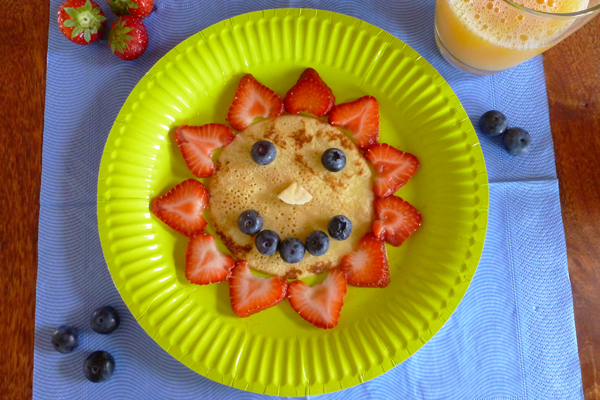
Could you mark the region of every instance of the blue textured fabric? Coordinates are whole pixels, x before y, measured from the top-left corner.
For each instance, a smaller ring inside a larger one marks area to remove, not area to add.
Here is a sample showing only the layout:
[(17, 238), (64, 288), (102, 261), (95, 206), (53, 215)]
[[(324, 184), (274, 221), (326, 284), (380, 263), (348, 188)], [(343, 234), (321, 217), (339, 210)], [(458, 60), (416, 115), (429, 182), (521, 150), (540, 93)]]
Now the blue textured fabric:
[[(379, 377), (356, 387), (319, 397), (325, 399), (575, 399), (583, 397), (564, 240), (542, 61), (539, 57), (515, 69), (492, 77), (474, 77), (450, 67), (438, 54), (433, 35), (434, 0), (410, 0), (357, 2), (349, 0), (294, 1), (287, 2), (246, 0), (203, 1), (193, 0), (157, 1), (157, 11), (145, 20), (151, 40), (146, 54), (136, 61), (124, 62), (110, 54), (109, 46), (101, 42), (87, 47), (73, 45), (60, 34), (54, 16), (62, 0), (51, 0), (39, 242), (34, 381), (33, 391), (35, 399), (227, 399), (260, 399), (266, 397), (244, 392), (208, 380), (185, 367), (154, 343), (129, 313), (112, 282), (101, 251), (96, 222), (96, 195), (97, 175), (103, 147), (115, 117), (131, 89), (158, 59), (184, 39), (218, 21), (246, 12), (279, 7), (303, 7), (330, 10), (357, 17), (382, 28), (409, 44), (437, 68), (456, 92), (474, 122), (484, 112), (493, 108), (504, 110), (513, 125), (526, 127), (533, 135), (533, 148), (527, 157), (510, 157), (496, 142), (480, 137), (490, 180), (490, 205), (488, 234), (479, 268), (463, 301), (439, 333), (407, 361)], [(86, 382), (82, 372), (83, 355), (98, 349), (110, 351), (118, 362), (114, 377), (103, 385)], [(114, 304), (122, 316), (122, 326), (108, 337), (91, 333), (88, 320), (92, 310), (103, 304)], [(83, 329), (80, 350), (66, 356), (53, 350), (49, 339), (53, 328), (67, 322)], [(105, 2), (101, 4), (107, 15), (111, 15)]]

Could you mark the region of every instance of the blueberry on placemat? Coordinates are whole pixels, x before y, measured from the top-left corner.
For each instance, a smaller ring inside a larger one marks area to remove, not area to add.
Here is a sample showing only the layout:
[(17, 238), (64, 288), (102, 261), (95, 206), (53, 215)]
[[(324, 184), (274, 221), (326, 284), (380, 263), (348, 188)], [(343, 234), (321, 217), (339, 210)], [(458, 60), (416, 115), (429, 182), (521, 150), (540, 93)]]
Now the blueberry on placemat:
[(93, 313), (90, 319), (90, 324), (93, 330), (98, 333), (103, 334), (109, 334), (116, 330), (120, 323), (120, 318), (117, 310), (110, 306), (104, 306), (96, 309)]
[(333, 239), (338, 240), (346, 240), (350, 235), (352, 231), (352, 223), (347, 217), (342, 215), (332, 217), (328, 224), (328, 230), (329, 234)]
[(266, 165), (274, 161), (276, 157), (277, 152), (275, 146), (270, 141), (262, 140), (255, 143), (254, 144), (251, 149), (251, 156), (254, 162), (260, 165)]
[(308, 252), (314, 256), (319, 256), (324, 255), (328, 251), (329, 247), (329, 237), (324, 231), (317, 230), (310, 233), (307, 237), (305, 241), (305, 247)]
[(52, 337), (52, 343), (54, 348), (61, 353), (67, 354), (71, 352), (77, 348), (79, 344), (79, 337), (78, 332), (75, 328), (68, 326), (64, 325), (59, 327), (53, 332)]
[(305, 253), (305, 248), (303, 244), (299, 239), (295, 238), (288, 238), (282, 241), (279, 249), (280, 255), (283, 260), (288, 263), (296, 263), (300, 262), (303, 258)]
[(506, 150), (509, 154), (516, 156), (522, 155), (528, 152), (531, 144), (531, 137), (529, 133), (525, 130), (521, 128), (509, 128), (504, 134), (503, 139), (503, 143)]
[(95, 351), (88, 356), (84, 362), (83, 369), (86, 378), (92, 382), (97, 383), (108, 380), (113, 375), (115, 367), (115, 361), (111, 354), (105, 351)]
[(508, 126), (508, 120), (506, 116), (501, 112), (496, 110), (492, 110), (487, 112), (482, 115), (479, 121), (479, 125), (481, 132), (485, 135), (490, 137), (494, 137), (502, 135), (506, 130)]
[(263, 230), (256, 236), (255, 243), (257, 249), (261, 254), (266, 255), (272, 255), (276, 253), (280, 242), (280, 237), (276, 232), (269, 230)]
[(238, 223), (238, 227), (244, 234), (251, 235), (257, 234), (262, 229), (263, 225), (263, 219), (261, 215), (255, 210), (245, 210), (239, 215), (237, 223)]

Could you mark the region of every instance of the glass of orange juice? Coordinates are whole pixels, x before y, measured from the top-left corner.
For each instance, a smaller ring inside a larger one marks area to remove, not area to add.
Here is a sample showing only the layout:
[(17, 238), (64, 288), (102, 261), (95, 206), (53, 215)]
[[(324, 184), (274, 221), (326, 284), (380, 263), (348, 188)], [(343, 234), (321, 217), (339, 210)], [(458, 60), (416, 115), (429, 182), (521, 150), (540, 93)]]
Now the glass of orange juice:
[(435, 34), (437, 44), (441, 52), (448, 61), (464, 70), (483, 75), (490, 75), (518, 65), (550, 48), (575, 31), (600, 12), (600, 0), (437, 0), (435, 14)]

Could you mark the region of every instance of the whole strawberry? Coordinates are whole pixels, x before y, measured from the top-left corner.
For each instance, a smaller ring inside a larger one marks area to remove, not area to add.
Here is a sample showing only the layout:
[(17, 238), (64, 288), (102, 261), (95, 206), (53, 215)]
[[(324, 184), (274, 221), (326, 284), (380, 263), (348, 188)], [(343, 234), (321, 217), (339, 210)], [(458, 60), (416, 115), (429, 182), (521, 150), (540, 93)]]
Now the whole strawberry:
[(59, 8), (57, 15), (59, 29), (68, 39), (77, 44), (86, 45), (94, 42), (100, 38), (101, 33), (104, 29), (106, 24), (106, 19), (100, 7), (94, 2), (90, 0), (66, 0)]
[(153, 10), (154, 0), (108, 0), (108, 3), (113, 13), (119, 16), (128, 15), (132, 15), (142, 19), (148, 16)]
[(146, 28), (140, 19), (131, 15), (126, 15), (120, 17), (112, 24), (108, 39), (112, 52), (123, 60), (134, 60), (141, 56), (145, 51), (148, 45), (148, 37)]

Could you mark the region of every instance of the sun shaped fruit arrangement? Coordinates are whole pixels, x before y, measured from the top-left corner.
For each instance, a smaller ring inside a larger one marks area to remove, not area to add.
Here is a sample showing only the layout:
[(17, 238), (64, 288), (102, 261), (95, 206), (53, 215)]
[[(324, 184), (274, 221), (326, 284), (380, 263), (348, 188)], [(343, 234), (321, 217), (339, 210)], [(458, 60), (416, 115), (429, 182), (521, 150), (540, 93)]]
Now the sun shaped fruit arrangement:
[[(383, 288), (389, 284), (390, 276), (385, 242), (397, 247), (421, 225), (422, 217), (414, 207), (394, 194), (417, 170), (419, 163), (415, 156), (379, 142), (379, 107), (375, 97), (365, 96), (351, 102), (336, 105), (333, 92), (314, 69), (308, 67), (283, 99), (249, 74), (242, 78), (226, 118), (237, 135), (227, 125), (212, 123), (200, 126), (182, 125), (175, 130), (174, 137), (187, 166), (196, 177), (208, 178), (206, 186), (196, 179), (188, 179), (153, 201), (152, 213), (174, 230), (190, 238), (187, 246), (185, 273), (190, 283), (202, 285), (229, 280), (232, 309), (239, 317), (246, 317), (275, 305), (287, 297), (292, 307), (302, 318), (320, 328), (332, 328), (337, 325), (348, 285)], [(218, 250), (215, 237), (203, 231), (207, 225), (202, 213), (207, 207), (214, 230), (231, 254), (226, 254)], [(317, 274), (328, 274), (321, 283), (310, 286), (300, 279)], [(252, 269), (272, 276), (264, 277), (253, 274)], [(219, 148), (223, 148), (217, 159), (212, 153)]]

